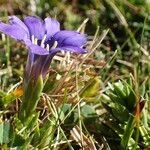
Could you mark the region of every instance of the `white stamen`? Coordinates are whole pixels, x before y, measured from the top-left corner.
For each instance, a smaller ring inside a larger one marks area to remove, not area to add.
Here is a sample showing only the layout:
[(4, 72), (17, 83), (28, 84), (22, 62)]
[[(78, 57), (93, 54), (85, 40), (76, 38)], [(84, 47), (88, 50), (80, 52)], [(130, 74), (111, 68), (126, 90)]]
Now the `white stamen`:
[(36, 46), (38, 43), (38, 39), (36, 37), (34, 43)]
[(49, 52), (49, 44), (48, 45), (47, 43), (46, 48)]
[(38, 43), (38, 39), (34, 37), (36, 36), (32, 35), (31, 38), (32, 43), (36, 45), (38, 44), (37, 41)]
[(47, 35), (45, 34), (41, 42), (41, 47), (45, 48), (43, 47), (45, 46), (44, 43), (46, 39)]
[(58, 43), (59, 42), (55, 41), (52, 47), (51, 48), (51, 49), (55, 49), (57, 47)]
[(34, 39), (35, 41), (34, 35), (32, 35), (31, 38), (32, 43), (34, 44)]

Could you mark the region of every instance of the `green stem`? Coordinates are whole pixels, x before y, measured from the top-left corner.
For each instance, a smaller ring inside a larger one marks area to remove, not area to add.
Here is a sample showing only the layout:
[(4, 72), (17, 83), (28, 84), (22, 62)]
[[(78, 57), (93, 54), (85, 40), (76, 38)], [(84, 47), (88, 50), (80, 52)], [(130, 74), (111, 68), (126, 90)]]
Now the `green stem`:
[(42, 75), (40, 75), (37, 80), (37, 81), (31, 79), (28, 83), (25, 83), (26, 86), (24, 88), (24, 93), (21, 107), (19, 117), (20, 115), (20, 120), (22, 120), (22, 122), (25, 122), (32, 113), (34, 113), (35, 110), (39, 100), (41, 94), (43, 89), (43, 80)]

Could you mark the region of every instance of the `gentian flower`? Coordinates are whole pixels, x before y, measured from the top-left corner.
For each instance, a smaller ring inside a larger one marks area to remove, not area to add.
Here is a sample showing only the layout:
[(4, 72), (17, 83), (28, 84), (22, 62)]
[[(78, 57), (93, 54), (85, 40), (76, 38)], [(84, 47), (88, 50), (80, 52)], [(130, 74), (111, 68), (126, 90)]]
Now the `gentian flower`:
[(33, 116), (30, 114), (34, 114), (38, 102), (40, 98), (41, 93), (43, 89), (44, 84), (43, 83), (43, 79), (45, 79), (47, 73), (52, 59), (56, 53), (62, 50), (67, 51), (73, 52), (81, 54), (86, 53), (86, 51), (83, 47), (87, 40), (85, 35), (75, 31), (60, 30), (60, 23), (56, 20), (49, 17), (48, 17), (43, 21), (37, 17), (33, 17), (29, 16), (24, 19), (24, 21), (22, 21), (18, 18), (16, 16), (13, 16), (9, 17), (9, 24), (1, 22), (0, 23), (0, 31), (13, 38), (18, 41), (20, 41), (24, 43), (28, 48), (28, 60), (26, 65), (24, 81), (23, 88), (24, 92), (23, 94), (19, 117), (22, 122), (25, 123), (28, 119), (28, 117)]
[(32, 16), (25, 17), (24, 21), (21, 21), (18, 17), (14, 16), (10, 16), (12, 17), (9, 17), (9, 24), (4, 23), (0, 21), (0, 31), (13, 38), (18, 41), (22, 41), (28, 48), (29, 49), (28, 54), (28, 61), (26, 67), (25, 75), (25, 79), (33, 78), (37, 80), (38, 76), (42, 74), (43, 78), (46, 76), (49, 67), (52, 59), (56, 53), (62, 50), (67, 51), (83, 54), (84, 53), (86, 53), (86, 49), (82, 48), (85, 44), (87, 40), (85, 35), (75, 31), (61, 30), (60, 29), (60, 23), (56, 20), (47, 16), (44, 21), (36, 17), (32, 17)]

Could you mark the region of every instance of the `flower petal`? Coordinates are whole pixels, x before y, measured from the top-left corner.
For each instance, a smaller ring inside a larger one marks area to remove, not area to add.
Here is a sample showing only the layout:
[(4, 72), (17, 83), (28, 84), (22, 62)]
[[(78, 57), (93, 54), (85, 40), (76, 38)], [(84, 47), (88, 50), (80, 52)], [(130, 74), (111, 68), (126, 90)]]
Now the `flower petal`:
[(48, 52), (45, 48), (43, 48), (40, 46), (34, 44), (30, 41), (28, 41), (30, 40), (26, 41), (27, 48), (28, 46), (29, 48), (31, 52), (31, 53), (39, 55), (48, 55), (49, 54), (49, 50)]
[(66, 46), (62, 47), (59, 47), (55, 49), (51, 49), (50, 51), (50, 55), (51, 53), (54, 54), (52, 53), (56, 54), (58, 52), (63, 50), (64, 51), (69, 51), (75, 53), (83, 54), (87, 53), (87, 50), (79, 47), (71, 46)]
[(28, 57), (25, 70), (26, 70), (25, 73), (25, 78), (27, 78), (28, 79), (30, 75), (34, 61), (34, 57), (35, 55), (29, 51), (28, 53)]
[[(43, 67), (45, 66), (46, 60), (48, 56), (49, 55), (36, 55), (36, 58), (33, 63), (31, 68), (31, 72), (30, 72), (29, 76), (33, 76), (36, 80), (38, 78), (40, 74), (42, 74), (44, 78), (44, 72), (43, 71), (44, 68)], [(46, 71), (45, 73), (46, 73), (48, 72), (45, 70), (44, 71)], [(34, 56), (35, 58), (35, 55)]]
[(66, 45), (71, 46), (80, 47), (84, 45), (86, 43), (87, 39), (85, 35), (83, 34), (78, 33), (80, 32), (71, 31), (63, 30), (59, 32), (58, 32), (53, 36), (53, 40), (58, 42), (58, 45), (61, 46), (68, 46)]
[(12, 24), (17, 25), (21, 27), (27, 32), (27, 33), (29, 37), (29, 31), (27, 27), (18, 17), (14, 16), (10, 16), (9, 19), (10, 24)]
[(45, 18), (44, 22), (45, 20), (45, 27), (47, 34), (47, 39), (48, 39), (53, 36), (53, 35), (59, 31), (60, 31), (60, 23), (55, 19), (49, 17)]
[(0, 22), (0, 31), (17, 40), (23, 40), (23, 41), (28, 38), (28, 35), (26, 31), (20, 26), (16, 24), (11, 24), (13, 25), (6, 24), (2, 22)]
[(42, 21), (43, 20), (41, 20), (36, 17), (29, 16), (25, 18), (24, 21), (25, 25), (28, 27), (30, 34), (30, 36), (34, 35), (34, 37), (38, 39), (42, 39), (45, 33), (45, 29), (44, 24)]

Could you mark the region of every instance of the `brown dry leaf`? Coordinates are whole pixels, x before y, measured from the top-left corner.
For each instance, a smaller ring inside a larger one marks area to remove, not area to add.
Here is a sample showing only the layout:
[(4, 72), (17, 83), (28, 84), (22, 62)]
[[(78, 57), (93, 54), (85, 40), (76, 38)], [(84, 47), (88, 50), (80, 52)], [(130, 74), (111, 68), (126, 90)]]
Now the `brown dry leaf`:
[(77, 126), (76, 126), (70, 131), (71, 135), (71, 138), (77, 142), (80, 146), (82, 149), (87, 150), (97, 150), (93, 140), (92, 137), (89, 137), (89, 138), (83, 134), (83, 133), (79, 127)]

